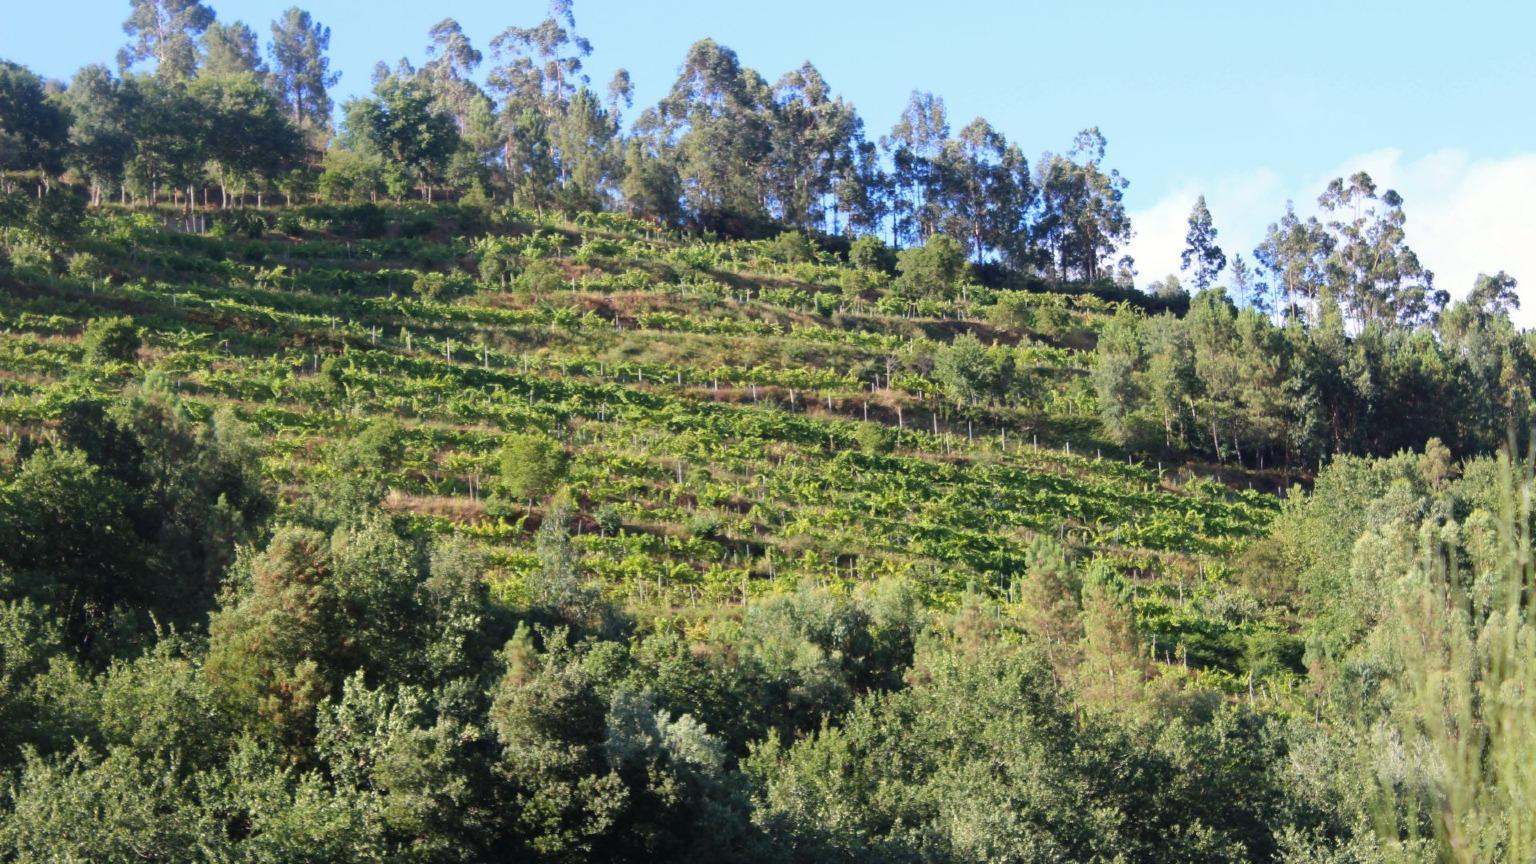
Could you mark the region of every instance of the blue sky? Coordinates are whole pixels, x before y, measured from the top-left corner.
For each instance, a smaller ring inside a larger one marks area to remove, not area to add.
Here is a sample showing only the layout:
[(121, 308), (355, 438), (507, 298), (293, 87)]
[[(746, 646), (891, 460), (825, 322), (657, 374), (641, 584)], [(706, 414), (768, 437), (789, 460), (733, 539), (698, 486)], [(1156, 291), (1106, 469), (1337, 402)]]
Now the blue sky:
[[(1450, 290), (1462, 291), (1476, 269), (1506, 269), (1536, 284), (1536, 54), (1527, 43), (1536, 26), (1536, 3), (1508, 0), (1458, 3), (1294, 0), (1288, 4), (1117, 0), (1092, 4), (985, 1), (962, 3), (777, 0), (771, 2), (576, 0), (577, 27), (596, 47), (588, 69), (599, 84), (621, 65), (632, 71), (639, 104), (652, 103), (668, 86), (689, 43), (706, 35), (730, 46), (770, 80), (809, 58), (837, 90), (857, 104), (872, 135), (886, 132), (914, 87), (944, 96), (955, 128), (983, 115), (1031, 154), (1067, 147), (1078, 128), (1098, 124), (1110, 140), (1109, 161), (1132, 180), (1127, 199), (1139, 233), (1132, 247), (1146, 281), (1173, 270), (1190, 202), (1204, 191), (1229, 250), (1249, 250), (1291, 197), (1305, 210), (1330, 175), (1365, 167), (1405, 196), (1412, 242)], [(333, 68), (343, 72), (338, 98), (363, 91), (375, 60), (421, 59), (427, 28), (448, 14), (456, 17), (480, 48), (507, 24), (531, 24), (543, 16), (543, 2), (316, 0), (302, 4), (332, 29)], [(121, 43), (127, 0), (0, 0), (0, 55), (52, 77), (66, 77), (84, 62), (109, 61)], [(285, 4), (260, 0), (213, 0), (221, 20), (243, 19), (262, 33)]]

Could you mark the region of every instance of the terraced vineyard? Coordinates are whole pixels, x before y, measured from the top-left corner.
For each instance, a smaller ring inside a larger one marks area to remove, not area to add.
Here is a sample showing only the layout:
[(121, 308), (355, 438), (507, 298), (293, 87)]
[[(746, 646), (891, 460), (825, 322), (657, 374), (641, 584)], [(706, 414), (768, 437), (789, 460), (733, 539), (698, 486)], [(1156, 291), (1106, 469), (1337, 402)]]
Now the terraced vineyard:
[[(1116, 451), (1099, 439), (1086, 353), (1112, 304), (1092, 295), (1000, 293), (963, 285), (954, 300), (907, 302), (884, 288), (887, 280), (818, 250), (799, 263), (782, 263), (773, 243), (687, 241), (609, 213), (567, 222), (503, 212), (488, 226), (456, 209), (385, 214), (365, 209), (285, 212), (274, 228), (198, 236), (166, 230), (147, 214), (97, 216), (74, 252), (78, 277), (10, 277), (1, 296), (0, 416), (12, 435), (47, 426), (60, 404), (84, 390), (118, 390), (150, 376), (169, 376), (185, 401), (206, 413), (226, 405), (262, 434), (265, 470), (295, 496), (336, 469), (326, 453), (383, 417), (398, 420), (406, 447), (389, 479), (388, 507), (433, 532), (467, 534), (493, 552), (495, 591), (512, 599), (538, 564), (531, 542), (544, 502), (509, 500), (499, 476), (505, 435), (536, 430), (558, 439), (572, 457), (564, 480), (577, 510), (573, 539), (584, 567), (618, 600), (673, 609), (704, 602), (736, 604), (803, 583), (848, 584), (899, 575), (913, 579), (931, 603), (947, 605), (972, 590), (1015, 601), (1030, 538), (1053, 533), (1120, 580), (1166, 629), (1165, 647), (1182, 639), (1170, 607), (1190, 603), (1202, 584), (1221, 592), (1219, 558), (1265, 529), (1277, 503), (1272, 496), (1179, 476)], [(1002, 398), (958, 398), (934, 364), (958, 334), (976, 334), (1013, 365), (1015, 384)], [(145, 339), (136, 362), (82, 374), (80, 332), (90, 319), (129, 315)], [(1216, 627), (1221, 639), (1269, 624), (1241, 620)]]

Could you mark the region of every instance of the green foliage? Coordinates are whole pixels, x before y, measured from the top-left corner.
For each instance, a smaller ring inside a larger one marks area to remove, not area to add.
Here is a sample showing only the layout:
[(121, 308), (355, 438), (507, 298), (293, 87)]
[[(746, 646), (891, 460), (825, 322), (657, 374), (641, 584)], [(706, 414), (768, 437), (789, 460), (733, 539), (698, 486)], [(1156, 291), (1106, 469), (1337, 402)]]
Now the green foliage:
[(896, 272), (897, 260), (896, 253), (879, 238), (873, 235), (861, 235), (852, 242), (848, 254), (849, 264), (862, 270), (891, 275)]
[(1014, 370), (1012, 354), (994, 348), (988, 350), (972, 333), (964, 333), (954, 339), (950, 344), (939, 349), (934, 358), (934, 378), (955, 401), (974, 405), (980, 401), (1002, 395), (1010, 385)]
[(896, 268), (899, 275), (893, 287), (906, 298), (951, 297), (959, 281), (967, 269), (965, 248), (948, 235), (936, 234), (928, 238), (923, 246), (906, 249), (899, 254)]
[(780, 234), (774, 239), (770, 247), (770, 256), (776, 261), (789, 264), (810, 262), (814, 260), (816, 251), (810, 240), (798, 231), (788, 231)]
[(131, 317), (120, 317), (98, 318), (90, 321), (82, 335), (81, 343), (87, 361), (95, 364), (112, 363), (133, 363), (141, 344), (139, 331)]
[(564, 475), (568, 457), (559, 442), (541, 433), (510, 433), (504, 438), (499, 459), (500, 480), (507, 494), (517, 499), (534, 499), (550, 493)]

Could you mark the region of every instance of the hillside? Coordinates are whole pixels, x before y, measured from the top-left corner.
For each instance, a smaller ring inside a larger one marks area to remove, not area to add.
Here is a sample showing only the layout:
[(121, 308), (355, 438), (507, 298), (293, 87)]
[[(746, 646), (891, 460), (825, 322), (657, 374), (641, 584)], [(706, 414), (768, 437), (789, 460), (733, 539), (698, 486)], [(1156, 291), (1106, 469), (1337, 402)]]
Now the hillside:
[[(1267, 224), (1222, 233), (1192, 185), (1135, 218), (1098, 126), (1041, 152), (981, 118), (953, 126), (943, 98), (918, 89), (883, 135), (807, 61), (771, 82), (724, 44), (694, 41), (661, 98), (641, 107), (624, 68), (599, 95), (569, 0), (476, 46), (452, 17), (431, 26), (424, 58), (383, 62), (337, 106), (329, 27), (295, 6), (271, 21), (269, 41), (198, 0), (130, 0), (116, 70), (88, 62), (65, 83), (0, 58), (0, 861), (42, 862), (512, 862), (1437, 864), (1536, 860), (1536, 555), (1536, 332), (1517, 327), (1518, 281), (1503, 270), (1468, 270), (1513, 222), (1453, 257), (1461, 285), (1446, 285), (1409, 244), (1403, 196), (1354, 167)], [(1448, 192), (1423, 210), (1440, 251), (1488, 225)], [(1192, 197), (1177, 276), (1140, 273), (1136, 257), (1163, 262)]]
[[(93, 256), (93, 276), (13, 281), (3, 300), (7, 370), (2, 411), (13, 435), (45, 428), (58, 404), (85, 388), (110, 393), (162, 374), (195, 412), (229, 407), (261, 435), (264, 473), (292, 496), (335, 479), (325, 453), (384, 417), (398, 422), (403, 449), (389, 469), (387, 506), (429, 532), (471, 536), (494, 553), (496, 590), (514, 598), (537, 561), (531, 540), (545, 508), (507, 493), (499, 460), (507, 433), (549, 434), (569, 452), (568, 486), (581, 561), (613, 599), (670, 608), (734, 602), (798, 586), (909, 577), (932, 602), (950, 606), (968, 589), (1015, 602), (1030, 539), (1054, 535), (1130, 579), (1140, 601), (1173, 621), (1193, 616), (1185, 588), (1206, 584), (1205, 566), (1266, 527), (1274, 499), (1129, 458), (1102, 439), (1087, 379), (1095, 334), (1113, 307), (1092, 295), (997, 293), (971, 284), (956, 299), (903, 303), (882, 287), (889, 275), (860, 270), (806, 244), (785, 254), (770, 242), (689, 242), (611, 215), (541, 222), (524, 213), (468, 234), (450, 210), (392, 212), (379, 237), (359, 237), (346, 211), (319, 209), (280, 214), (258, 237), (190, 235), (163, 230), (148, 216), (102, 216), (74, 253)], [(1013, 368), (1008, 393), (972, 404), (947, 357), (960, 334), (974, 334)], [(132, 363), (82, 369), (81, 328), (94, 317), (129, 315), (144, 341)], [(1263, 619), (1237, 624), (1197, 654), (1237, 675), (1234, 647)], [(1189, 641), (1176, 629), (1158, 635), (1166, 647)], [(995, 324), (1000, 303), (1014, 311), (1008, 325)], [(354, 209), (383, 222), (384, 211)]]

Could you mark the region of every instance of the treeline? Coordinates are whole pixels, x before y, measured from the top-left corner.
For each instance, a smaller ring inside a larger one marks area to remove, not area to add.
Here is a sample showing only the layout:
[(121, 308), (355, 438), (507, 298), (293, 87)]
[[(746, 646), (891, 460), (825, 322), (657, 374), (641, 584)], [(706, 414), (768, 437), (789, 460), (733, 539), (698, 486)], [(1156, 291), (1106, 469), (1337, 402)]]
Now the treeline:
[(525, 209), (620, 210), (660, 222), (739, 236), (766, 236), (787, 228), (833, 235), (878, 234), (896, 245), (919, 244), (939, 232), (956, 238), (971, 259), (1063, 280), (1130, 279), (1131, 262), (1115, 257), (1132, 232), (1122, 201), (1126, 180), (1104, 164), (1105, 140), (1096, 128), (1083, 131), (1066, 153), (1045, 153), (1032, 164), (1018, 145), (980, 117), (954, 131), (942, 98), (918, 92), (888, 134), (872, 139), (856, 110), (808, 63), (771, 83), (727, 48), (705, 39), (691, 47), (667, 96), (623, 124), (633, 88), (623, 69), (599, 94), (582, 68), (592, 46), (577, 33), (570, 2), (554, 3), (547, 18), (529, 27), (511, 26), (490, 40), (487, 57), (451, 18), (431, 28), (425, 59), (377, 65), (370, 94), (341, 106), (339, 128), (333, 129), (327, 28), (296, 7), (273, 22), (265, 53), (255, 30), (241, 22), (221, 23), (208, 5), (177, 0), (134, 0), (116, 75), (104, 65), (85, 66), (68, 83), (46, 82), (10, 63), (0, 73), (5, 148), (0, 149), (0, 171), (29, 173), (42, 191), (62, 175), (88, 188), (92, 200), (225, 207), (281, 196), (285, 201), (356, 201), (413, 196), (508, 202)]
[(1458, 453), (1490, 453), (1514, 439), (1522, 448), (1529, 434), (1536, 356), (1529, 333), (1516, 330), (1507, 313), (1517, 304), (1511, 278), (1482, 276), (1471, 295), (1439, 312), (1430, 324), (1413, 329), (1374, 321), (1355, 331), (1344, 308), (1323, 290), (1314, 324), (1299, 316), (1279, 325), (1252, 306), (1238, 308), (1221, 288), (1194, 295), (1187, 316), (1141, 316), (1126, 307), (1107, 324), (1098, 341), (1092, 377), (1106, 434), (1125, 445), (1146, 451), (1194, 452), (1255, 467), (1314, 467), (1326, 456), (1339, 453), (1390, 455), (1436, 436)]
[[(257, 32), (243, 22), (221, 23), (205, 2), (133, 0), (117, 74), (100, 64), (80, 69), (70, 82), (45, 82), (26, 70), (0, 60), (0, 175), (9, 186), (29, 176), (43, 193), (61, 176), (88, 189), (91, 200), (226, 207), (280, 197), (285, 203), (441, 197), (571, 213), (613, 209), (666, 225), (754, 238), (789, 230), (833, 236), (875, 235), (900, 248), (944, 234), (957, 241), (985, 284), (1035, 280), (1130, 287), (1136, 263), (1121, 253), (1133, 232), (1122, 198), (1128, 181), (1105, 163), (1106, 139), (1095, 127), (1081, 131), (1066, 152), (1043, 152), (1031, 162), (1022, 148), (981, 117), (954, 131), (942, 97), (917, 91), (887, 134), (872, 137), (859, 113), (808, 63), (771, 83), (728, 48), (705, 38), (691, 47), (666, 97), (631, 117), (633, 82), (622, 68), (599, 93), (583, 69), (593, 46), (577, 32), (570, 0), (555, 2), (542, 22), (503, 29), (482, 51), (451, 17), (430, 28), (424, 58), (376, 65), (369, 95), (346, 102), (334, 128), (328, 28), (297, 7), (272, 22), (264, 52)], [(1224, 254), (1203, 196), (1192, 211), (1182, 270), (1199, 290), (1223, 280), (1235, 300), (1282, 316), (1315, 315), (1326, 290), (1354, 322), (1426, 323), (1449, 299), (1404, 241), (1403, 198), (1361, 174), (1333, 181), (1317, 200), (1324, 221), (1286, 209), (1248, 260)], [(1176, 295), (1184, 290), (1170, 276), (1156, 290)]]

